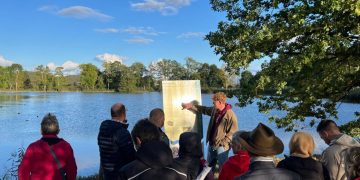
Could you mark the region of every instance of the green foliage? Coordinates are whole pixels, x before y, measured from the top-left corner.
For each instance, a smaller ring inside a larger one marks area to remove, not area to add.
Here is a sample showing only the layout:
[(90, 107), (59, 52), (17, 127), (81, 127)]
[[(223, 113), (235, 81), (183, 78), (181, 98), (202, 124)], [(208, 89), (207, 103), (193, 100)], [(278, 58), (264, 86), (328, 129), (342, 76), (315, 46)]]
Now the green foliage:
[(120, 65), (120, 78), (119, 89), (117, 89), (121, 92), (133, 92), (136, 90), (137, 78), (134, 73), (136, 73), (137, 72), (132, 72), (130, 68), (124, 65)]
[(23, 83), (25, 74), (23, 70), (23, 67), (19, 64), (12, 64), (11, 66), (7, 67), (1, 67), (0, 65), (0, 88), (18, 91), (20, 89), (23, 87)]
[[(227, 21), (219, 22), (217, 31), (209, 33), (206, 38), (214, 49), (216, 54), (220, 54), (220, 59), (226, 62), (229, 68), (247, 68), (251, 62), (263, 58), (269, 60), (262, 65), (262, 69), (251, 79), (253, 83), (239, 91), (237, 95), (241, 106), (252, 103), (254, 99), (261, 99), (258, 104), (260, 112), (268, 112), (273, 109), (287, 111), (286, 117), (271, 117), (270, 120), (274, 121), (278, 127), (289, 131), (297, 128), (298, 122), (303, 122), (307, 118), (315, 120), (331, 117), (337, 117), (336, 103), (341, 100), (353, 89), (360, 86), (360, 44), (359, 40), (360, 28), (359, 4), (354, 0), (326, 0), (311, 1), (295, 0), (291, 1), (285, 0), (268, 1), (210, 0), (214, 11), (223, 11), (227, 13)], [(267, 89), (273, 91), (273, 96), (266, 96)], [(314, 121), (309, 122), (310, 126), (314, 125)]]
[(62, 71), (63, 71), (64, 68), (62, 67), (56, 67), (54, 77), (54, 81), (53, 81), (54, 83), (53, 87), (58, 91), (62, 91), (64, 87), (65, 83), (66, 85), (66, 80)]
[(227, 77), (225, 76), (225, 72), (221, 69), (217, 68), (217, 66), (213, 64), (211, 65), (204, 63), (202, 65), (198, 71), (200, 78), (202, 88), (207, 91), (212, 91), (215, 89), (223, 88)]
[(356, 117), (357, 115), (357, 120), (352, 121), (345, 124), (341, 126), (340, 127), (341, 132), (345, 133), (346, 134), (351, 135), (351, 136), (360, 138), (360, 114), (359, 112), (355, 112)]
[(38, 90), (43, 90), (44, 92), (48, 90), (51, 83), (52, 77), (53, 76), (50, 72), (50, 70), (48, 66), (47, 66), (40, 65), (35, 68), (36, 80), (35, 79), (36, 86)]
[(160, 85), (162, 80), (200, 80), (203, 86), (203, 90), (210, 92), (216, 89), (221, 89), (224, 87), (228, 87), (230, 83), (229, 74), (215, 65), (203, 64), (189, 57), (184, 65), (174, 60), (165, 59), (151, 64), (147, 67), (140, 62), (136, 62), (128, 66), (119, 62), (111, 62), (102, 64), (104, 70), (100, 71), (94, 64), (84, 64), (80, 65), (80, 75), (69, 75), (65, 76), (63, 72), (63, 67), (56, 67), (53, 72), (47, 66), (41, 65), (37, 66), (34, 72), (30, 71), (24, 72), (20, 65), (14, 65), (10, 67), (0, 67), (0, 89), (16, 90), (17, 89), (43, 91), (82, 91), (102, 91), (106, 89), (109, 91), (124, 92), (160, 91)]
[(81, 87), (85, 90), (95, 90), (96, 80), (97, 82), (98, 76), (98, 70), (96, 66), (91, 64), (81, 64), (80, 67), (81, 71), (80, 75), (80, 79)]
[(166, 59), (164, 59), (162, 60), (150, 65), (149, 68), (151, 73), (157, 78), (161, 80), (182, 80), (186, 79), (186, 71), (184, 67), (181, 64), (174, 60)]

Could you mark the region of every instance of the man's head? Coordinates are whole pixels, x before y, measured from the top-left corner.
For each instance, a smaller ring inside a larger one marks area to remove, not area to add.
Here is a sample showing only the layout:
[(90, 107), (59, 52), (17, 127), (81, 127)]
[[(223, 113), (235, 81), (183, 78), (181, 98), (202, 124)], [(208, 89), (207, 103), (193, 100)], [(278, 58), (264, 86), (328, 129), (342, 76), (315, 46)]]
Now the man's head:
[(140, 147), (141, 144), (144, 144), (151, 141), (160, 141), (160, 133), (157, 127), (147, 119), (141, 119), (143, 120), (139, 120), (135, 125), (132, 131), (131, 130), (131, 135), (135, 143), (136, 147)]
[(41, 131), (42, 135), (56, 135), (60, 132), (58, 120), (57, 120), (56, 116), (50, 113), (47, 113), (43, 118), (43, 119), (41, 123)]
[(150, 113), (149, 118), (150, 122), (151, 122), (156, 126), (159, 128), (162, 128), (164, 125), (165, 118), (163, 110), (159, 108), (157, 108), (153, 109)]
[(126, 110), (125, 105), (124, 105), (120, 103), (115, 103), (117, 104), (112, 105), (111, 110), (111, 115), (112, 119), (116, 120), (117, 121), (126, 123)]
[(242, 134), (246, 132), (244, 131), (238, 131), (234, 133), (232, 139), (231, 143), (233, 152), (235, 155), (239, 150), (243, 149), (241, 145), (240, 140)]
[(215, 109), (219, 110), (223, 110), (225, 108), (226, 102), (226, 95), (222, 92), (218, 92), (214, 94), (212, 98), (214, 107), (215, 107)]
[(341, 133), (336, 123), (332, 120), (323, 120), (318, 124), (317, 129), (317, 131), (322, 139), (323, 139), (326, 144), (330, 144), (332, 140), (336, 138), (337, 136), (341, 134)]

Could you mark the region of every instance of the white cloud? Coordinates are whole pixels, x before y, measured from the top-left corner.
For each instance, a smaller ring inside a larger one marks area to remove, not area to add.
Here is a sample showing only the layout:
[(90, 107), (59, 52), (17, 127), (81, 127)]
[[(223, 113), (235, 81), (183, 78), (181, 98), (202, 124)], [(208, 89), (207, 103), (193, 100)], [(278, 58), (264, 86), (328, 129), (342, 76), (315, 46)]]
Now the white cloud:
[(75, 69), (79, 67), (79, 64), (72, 61), (67, 61), (61, 66), (65, 69), (64, 70), (66, 69), (71, 70)]
[(155, 41), (152, 39), (145, 38), (141, 37), (135, 37), (133, 38), (125, 40), (130, 43), (143, 44), (149, 44)]
[(65, 16), (72, 17), (80, 19), (91, 18), (93, 18), (104, 21), (111, 20), (113, 17), (110, 16), (99, 12), (98, 11), (88, 7), (82, 6), (70, 6), (72, 7), (65, 8), (58, 11), (57, 14), (61, 16)]
[(130, 27), (125, 29), (124, 29), (121, 31), (126, 32), (132, 34), (138, 34), (149, 35), (156, 36), (160, 34), (162, 34), (165, 32), (159, 32), (154, 29), (155, 28), (149, 27)]
[(105, 54), (100, 54), (96, 56), (96, 58), (97, 60), (109, 63), (117, 62), (116, 61), (121, 63), (122, 65), (123, 61), (127, 58), (125, 57), (114, 54), (104, 53)]
[(48, 63), (47, 66), (51, 71), (55, 71), (56, 67), (58, 67), (55, 63), (51, 62), (52, 63)]
[(205, 35), (205, 33), (201, 32), (185, 32), (187, 33), (183, 33), (176, 37), (180, 39), (184, 39), (199, 38), (203, 38)]
[(12, 66), (10, 65), (14, 64), (14, 62), (6, 59), (2, 56), (0, 54), (0, 66)]
[(57, 8), (59, 7), (48, 5), (50, 6), (43, 6), (39, 8), (38, 7), (38, 11), (41, 11), (55, 14), (59, 16), (70, 17), (76, 18), (79, 19), (86, 19), (90, 18), (95, 19), (102, 21), (107, 21), (113, 19), (113, 17), (99, 12), (99, 11), (96, 10), (88, 7), (82, 6), (73, 6), (61, 9)]
[(61, 65), (62, 66), (56, 65), (56, 64), (52, 62), (47, 64), (47, 66), (51, 71), (55, 71), (56, 67), (63, 67), (63, 71), (64, 75), (76, 75), (80, 73), (79, 64), (70, 60), (69, 60), (65, 62)]
[(143, 2), (133, 3), (131, 3), (131, 7), (137, 10), (144, 11), (157, 11), (166, 16), (167, 15), (172, 15), (177, 14), (179, 9), (185, 6), (186, 6), (190, 5), (193, 0), (144, 0)]
[(93, 30), (97, 32), (108, 33), (118, 33), (119, 31), (119, 29), (113, 28), (105, 28), (103, 29), (95, 29)]

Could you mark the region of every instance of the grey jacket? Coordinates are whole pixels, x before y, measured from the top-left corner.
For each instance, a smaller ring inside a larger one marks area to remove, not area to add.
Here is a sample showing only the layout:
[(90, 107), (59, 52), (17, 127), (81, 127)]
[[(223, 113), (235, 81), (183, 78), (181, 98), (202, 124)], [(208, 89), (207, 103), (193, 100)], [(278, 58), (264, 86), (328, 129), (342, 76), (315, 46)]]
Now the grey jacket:
[(275, 166), (273, 162), (265, 161), (255, 161), (250, 164), (249, 169), (246, 173), (240, 176), (234, 178), (234, 180), (299, 180), (302, 178), (296, 173), (285, 169), (279, 168), (275, 168)]
[(348, 179), (346, 178), (345, 169), (345, 161), (344, 163), (345, 155), (345, 151), (347, 148), (354, 147), (360, 147), (360, 143), (355, 140), (350, 136), (345, 134), (342, 134), (342, 135), (332, 141), (327, 149), (325, 149), (322, 155), (322, 159), (321, 160), (323, 164), (327, 169), (331, 180), (337, 180)]

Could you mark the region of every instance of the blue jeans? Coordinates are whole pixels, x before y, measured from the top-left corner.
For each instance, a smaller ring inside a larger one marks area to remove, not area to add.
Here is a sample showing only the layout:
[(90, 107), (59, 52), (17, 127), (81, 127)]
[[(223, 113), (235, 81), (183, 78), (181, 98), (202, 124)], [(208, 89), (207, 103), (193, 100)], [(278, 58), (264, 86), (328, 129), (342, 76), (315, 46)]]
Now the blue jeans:
[(212, 168), (214, 169), (217, 163), (219, 165), (219, 169), (221, 169), (222, 166), (228, 158), (229, 149), (225, 151), (224, 147), (220, 147), (222, 146), (216, 148), (212, 147), (209, 144), (208, 149), (208, 153), (207, 160), (210, 166), (214, 167)]

